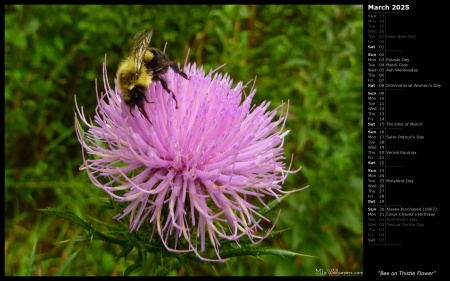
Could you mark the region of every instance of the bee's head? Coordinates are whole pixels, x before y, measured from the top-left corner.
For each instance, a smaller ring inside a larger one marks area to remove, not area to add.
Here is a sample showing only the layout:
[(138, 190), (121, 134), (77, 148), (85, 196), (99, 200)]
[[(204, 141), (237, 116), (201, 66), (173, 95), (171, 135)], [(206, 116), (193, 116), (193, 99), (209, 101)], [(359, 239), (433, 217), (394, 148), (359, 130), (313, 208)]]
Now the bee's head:
[(130, 90), (126, 89), (122, 94), (123, 97), (125, 102), (130, 108), (130, 112), (133, 116), (132, 111), (132, 107), (133, 109), (135, 105), (139, 108), (138, 109), (150, 123), (152, 123), (151, 122), (144, 108), (144, 101), (148, 103), (151, 103), (147, 100), (146, 96), (147, 86), (140, 85), (136, 85)]

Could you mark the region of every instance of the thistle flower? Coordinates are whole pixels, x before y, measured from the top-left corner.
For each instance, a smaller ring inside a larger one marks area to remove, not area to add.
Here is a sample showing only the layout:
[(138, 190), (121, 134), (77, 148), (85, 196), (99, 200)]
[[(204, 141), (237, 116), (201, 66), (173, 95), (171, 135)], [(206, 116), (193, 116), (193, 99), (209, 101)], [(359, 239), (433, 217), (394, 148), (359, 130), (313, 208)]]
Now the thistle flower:
[[(187, 65), (183, 70), (192, 79), (186, 80), (169, 69), (165, 77), (179, 102), (179, 109), (175, 108), (174, 101), (158, 82), (152, 83), (146, 93), (148, 102), (144, 107), (152, 123), (134, 107), (132, 116), (128, 107), (123, 101), (117, 85), (114, 90), (109, 87), (105, 62), (103, 72), (105, 94), (97, 92), (98, 104), (94, 118), (94, 124), (90, 124), (81, 109), (76, 104), (77, 114), (75, 124), (78, 139), (82, 146), (84, 163), (79, 169), (85, 169), (94, 185), (102, 189), (119, 202), (128, 202), (122, 213), (117, 215), (118, 220), (130, 215), (129, 231), (138, 231), (143, 224), (150, 224), (168, 250), (176, 252), (194, 252), (201, 260), (209, 260), (199, 252), (204, 252), (207, 242), (213, 246), (218, 260), (224, 261), (219, 254), (220, 241), (224, 239), (238, 242), (239, 238), (245, 235), (254, 243), (258, 243), (270, 233), (275, 223), (268, 229), (263, 228), (262, 220), (269, 220), (258, 213), (261, 206), (268, 208), (267, 203), (283, 194), (281, 186), (288, 174), (298, 172), (286, 167), (283, 146), (284, 138), (289, 131), (283, 132), (288, 109), (275, 121), (276, 112), (284, 106), (268, 111), (270, 102), (264, 102), (257, 107), (250, 104), (257, 90), (252, 87), (248, 96), (243, 95), (246, 86), (240, 81), (233, 89), (231, 76), (211, 71), (206, 75), (202, 67)], [(87, 132), (81, 128), (80, 119), (88, 128)], [(105, 183), (101, 178), (106, 178), (110, 181)], [(85, 152), (95, 157), (86, 157)]]

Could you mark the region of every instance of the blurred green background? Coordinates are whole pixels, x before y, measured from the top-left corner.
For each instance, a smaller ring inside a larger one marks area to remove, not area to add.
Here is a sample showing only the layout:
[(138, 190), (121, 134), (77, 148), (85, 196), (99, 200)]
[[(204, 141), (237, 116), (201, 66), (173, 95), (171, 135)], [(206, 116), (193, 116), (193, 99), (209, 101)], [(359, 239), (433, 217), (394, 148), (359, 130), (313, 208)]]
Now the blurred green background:
[[(363, 173), (362, 72), (363, 8), (359, 5), (301, 5), (295, 6), (269, 5), (181, 6), (175, 5), (117, 6), (5, 5), (5, 276), (30, 275), (122, 275), (130, 262), (113, 258), (122, 250), (102, 241), (77, 239), (87, 235), (85, 230), (65, 220), (43, 214), (39, 209), (57, 207), (71, 211), (92, 223), (96, 219), (113, 224), (112, 215), (105, 207), (106, 194), (91, 184), (85, 172), (77, 170), (82, 163), (81, 150), (74, 129), (74, 94), (87, 115), (93, 116), (96, 104), (94, 80), (98, 77), (99, 89), (103, 90), (102, 67), (106, 52), (108, 73), (111, 82), (119, 62), (126, 56), (133, 36), (140, 29), (154, 29), (151, 46), (162, 49), (167, 41), (167, 54), (182, 65), (190, 48), (188, 61), (203, 65), (206, 71), (227, 63), (220, 71), (229, 73), (235, 82), (248, 82), (257, 75), (255, 105), (270, 99), (272, 110), (283, 101), (290, 100), (290, 112), (285, 128), (292, 131), (286, 138), (285, 147), (287, 162), (294, 155), (293, 168), (303, 167), (300, 172), (289, 176), (283, 188), (289, 190), (310, 185), (308, 189), (294, 194), (281, 203), (282, 212), (275, 230), (287, 230), (263, 242), (264, 246), (276, 247), (317, 257), (236, 257), (225, 263), (190, 263), (193, 273), (197, 275), (316, 275), (318, 269), (362, 272), (363, 225), (362, 221)], [(167, 273), (171, 275), (185, 275), (185, 269), (174, 266)]]

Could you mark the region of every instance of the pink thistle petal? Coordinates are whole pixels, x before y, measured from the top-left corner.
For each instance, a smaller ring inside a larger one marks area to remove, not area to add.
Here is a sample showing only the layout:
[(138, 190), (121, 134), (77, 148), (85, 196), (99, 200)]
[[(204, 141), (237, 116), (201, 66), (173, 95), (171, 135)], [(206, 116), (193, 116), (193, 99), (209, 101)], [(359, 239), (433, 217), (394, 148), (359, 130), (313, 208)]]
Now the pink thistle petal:
[[(268, 236), (276, 222), (268, 229), (264, 230), (260, 220), (270, 221), (258, 212), (261, 207), (268, 208), (267, 203), (274, 198), (279, 199), (280, 194), (297, 191), (283, 191), (281, 186), (288, 174), (297, 172), (286, 168), (283, 146), (284, 138), (288, 132), (283, 132), (289, 108), (289, 102), (283, 115), (283, 105), (272, 111), (268, 110), (271, 102), (263, 102), (259, 105), (250, 105), (257, 89), (251, 89), (249, 95), (243, 98), (244, 85), (240, 81), (233, 89), (231, 76), (211, 71), (206, 75), (202, 67), (187, 65), (183, 70), (191, 79), (185, 79), (170, 69), (165, 77), (179, 102), (179, 108), (175, 109), (175, 103), (158, 82), (151, 83), (146, 94), (149, 101), (143, 107), (151, 122), (135, 108), (130, 109), (123, 101), (119, 90), (110, 88), (104, 63), (103, 73), (105, 93), (97, 93), (98, 104), (94, 118), (94, 124), (89, 123), (83, 111), (76, 102), (75, 128), (82, 147), (84, 163), (80, 168), (86, 170), (93, 184), (102, 189), (119, 202), (128, 202), (122, 213), (117, 215), (118, 220), (130, 215), (130, 231), (138, 231), (144, 223), (150, 224), (168, 250), (175, 252), (194, 252), (201, 260), (214, 261), (226, 261), (220, 257), (220, 239), (237, 241), (244, 235), (256, 244)], [(211, 243), (218, 259), (207, 259), (200, 252), (205, 252), (207, 242)], [(280, 109), (282, 116), (274, 120)], [(82, 130), (82, 124), (88, 127), (87, 131)], [(265, 231), (261, 237), (255, 233)], [(107, 182), (99, 180), (107, 177)], [(181, 238), (187, 243), (179, 243)]]

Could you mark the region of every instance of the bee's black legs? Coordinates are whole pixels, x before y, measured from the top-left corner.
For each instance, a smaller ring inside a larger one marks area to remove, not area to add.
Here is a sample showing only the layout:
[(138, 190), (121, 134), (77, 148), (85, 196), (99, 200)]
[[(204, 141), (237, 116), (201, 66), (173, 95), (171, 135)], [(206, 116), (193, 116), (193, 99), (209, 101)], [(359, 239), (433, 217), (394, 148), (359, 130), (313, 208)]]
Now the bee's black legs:
[(173, 99), (175, 100), (176, 104), (176, 109), (178, 109), (179, 108), (177, 99), (176, 98), (173, 92), (174, 91), (171, 91), (168, 87), (167, 83), (163, 78), (159, 77), (159, 82), (160, 80), (161, 84), (166, 91), (170, 94), (171, 94)]
[(143, 107), (139, 107), (138, 105), (138, 109), (150, 123), (151, 125), (152, 123), (149, 118)]
[(169, 65), (175, 72), (183, 77), (187, 80), (191, 79), (187, 76), (184, 72), (180, 70), (176, 64), (172, 61), (171, 62), (170, 60)]
[(134, 90), (132, 97), (132, 102), (130, 106), (130, 114), (134, 117), (132, 110), (132, 109), (135, 104), (138, 108), (138, 109), (151, 124), (152, 124), (147, 114), (144, 109), (144, 100), (148, 103), (153, 103), (147, 100), (145, 93), (145, 89), (144, 91), (141, 87), (135, 87)]
[(154, 103), (149, 101), (148, 101), (145, 95), (143, 97), (147, 103)]

